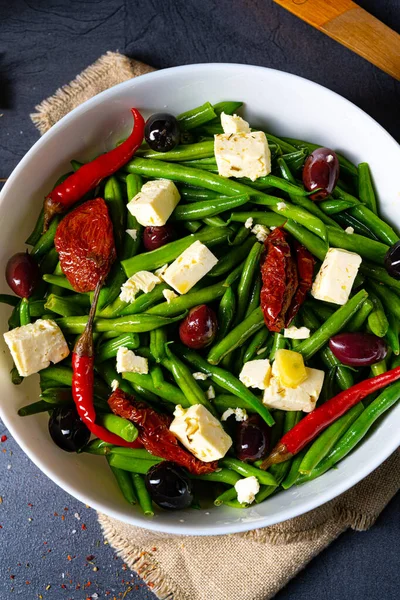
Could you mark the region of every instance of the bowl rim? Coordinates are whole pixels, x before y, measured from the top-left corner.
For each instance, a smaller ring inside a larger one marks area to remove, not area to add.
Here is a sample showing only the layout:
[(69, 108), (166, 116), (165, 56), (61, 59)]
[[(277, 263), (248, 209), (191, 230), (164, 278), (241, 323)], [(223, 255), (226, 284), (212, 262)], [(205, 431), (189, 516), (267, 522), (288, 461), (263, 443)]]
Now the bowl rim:
[[(217, 525), (203, 529), (198, 526), (178, 525), (149, 520), (148, 526), (136, 518), (133, 511), (131, 519), (125, 519), (118, 510), (88, 497), (72, 485), (65, 483), (60, 476), (45, 465), (37, 454), (30, 450), (28, 443), (15, 431), (11, 420), (9, 420), (0, 402), (0, 416), (16, 442), (39, 469), (50, 479), (69, 494), (98, 511), (118, 520), (154, 531), (173, 534), (211, 536), (243, 532), (272, 525), (306, 513), (328, 502), (354, 486), (378, 467), (397, 449), (400, 439), (392, 438), (385, 446), (384, 451), (380, 450), (369, 462), (360, 464), (358, 469), (343, 480), (338, 480), (334, 485), (319, 493), (283, 510), (277, 514), (266, 515), (255, 522), (241, 521)], [(358, 112), (375, 128), (379, 128), (384, 135), (400, 149), (400, 145), (391, 134), (365, 111), (346, 98), (324, 86), (299, 75), (267, 67), (234, 63), (198, 63), (167, 68), (141, 75), (138, 79), (157, 80), (167, 78), (176, 71), (181, 73), (224, 68), (233, 72), (239, 69), (246, 71), (273, 72), (281, 77), (304, 82), (311, 87), (320, 88), (340, 101), (346, 103)], [(136, 78), (132, 78), (108, 89), (85, 101), (64, 116), (40, 137), (17, 164), (0, 192), (0, 209), (4, 197), (31, 158), (39, 147), (55, 136), (78, 115), (100, 102), (117, 95), (119, 90), (130, 87)], [(304, 511), (304, 503), (308, 504)]]

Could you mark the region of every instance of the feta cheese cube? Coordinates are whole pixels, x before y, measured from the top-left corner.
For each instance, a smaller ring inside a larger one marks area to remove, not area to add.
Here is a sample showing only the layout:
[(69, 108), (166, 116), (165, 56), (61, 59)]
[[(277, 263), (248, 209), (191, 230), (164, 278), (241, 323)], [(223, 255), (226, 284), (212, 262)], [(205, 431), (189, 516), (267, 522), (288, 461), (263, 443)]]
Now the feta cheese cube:
[(220, 134), (214, 136), (214, 152), (218, 168), (219, 175), (226, 177), (247, 177), (254, 181), (260, 177), (265, 176), (271, 172), (271, 154), (265, 134), (262, 132), (250, 132), (252, 133)]
[(178, 297), (178, 295), (174, 292), (171, 290), (165, 289), (162, 293), (168, 304), (169, 303), (170, 303), (173, 299)]
[(118, 373), (129, 372), (137, 373), (142, 374), (148, 374), (148, 360), (145, 358), (140, 356), (136, 356), (133, 351), (125, 347), (120, 347), (117, 352), (116, 369)]
[(260, 491), (260, 484), (255, 476), (251, 476), (238, 480), (234, 487), (237, 493), (237, 499), (239, 503), (244, 504), (251, 504), (254, 502), (256, 494)]
[(255, 235), (257, 240), (262, 243), (266, 240), (269, 234), (269, 229), (265, 226), (260, 224), (256, 224), (251, 230), (254, 235)]
[(180, 294), (185, 294), (204, 276), (217, 264), (218, 260), (207, 247), (199, 241), (196, 241), (179, 256), (174, 262), (170, 264), (163, 276), (164, 281), (167, 283)]
[(124, 302), (130, 303), (134, 301), (137, 294), (141, 291), (148, 293), (154, 289), (155, 285), (159, 284), (161, 280), (158, 276), (148, 271), (139, 271), (129, 278), (122, 286), (119, 298)]
[(235, 415), (235, 420), (238, 422), (247, 421), (248, 417), (246, 410), (238, 407), (234, 408), (236, 409), (229, 408), (223, 413), (221, 417), (221, 421), (226, 421), (231, 415)]
[(292, 327), (285, 328), (284, 331), (284, 336), (285, 338), (294, 339), (306, 339), (310, 337), (310, 329), (306, 327), (302, 327), (298, 328), (294, 326), (290, 326)]
[(321, 370), (306, 367), (307, 379), (295, 388), (290, 388), (283, 385), (280, 380), (276, 369), (273, 365), (272, 370), (272, 376), (264, 392), (263, 399), (263, 403), (268, 407), (288, 411), (300, 410), (304, 412), (310, 412), (314, 409), (322, 388), (325, 373)]
[(223, 112), (221, 114), (221, 123), (223, 130), (225, 134), (250, 133), (250, 127), (248, 123), (242, 118), (236, 114), (232, 115), (228, 115)]
[(229, 435), (225, 432), (220, 422), (201, 404), (191, 405), (186, 411), (179, 405), (175, 408), (174, 417), (175, 417), (170, 426), (170, 430), (184, 446), (195, 456), (200, 460), (204, 462), (211, 462), (224, 457), (226, 453), (232, 445), (232, 440)]
[(210, 374), (208, 374), (200, 372), (196, 372), (192, 373), (192, 375), (195, 380), (198, 380), (203, 381), (210, 377)]
[(245, 363), (239, 375), (239, 380), (247, 387), (257, 388), (262, 390), (265, 389), (268, 384), (271, 371), (270, 363), (268, 359), (256, 359)]
[(348, 299), (356, 276), (361, 263), (362, 259), (358, 254), (337, 248), (330, 248), (327, 253), (313, 284), (311, 292), (312, 296), (316, 299), (341, 305), (344, 305)]
[(180, 200), (180, 195), (178, 190), (172, 181), (162, 179), (147, 182), (142, 187), (141, 191), (128, 203), (127, 207), (133, 216), (135, 216), (139, 224), (146, 226), (161, 226), (165, 225), (168, 219)]
[(67, 343), (61, 330), (55, 322), (51, 320), (38, 319), (35, 323), (25, 325), (14, 329), (4, 333), (4, 339), (9, 349), (17, 369), (20, 376), (26, 377), (48, 367), (51, 363), (57, 363), (61, 361), (69, 355), (69, 349)]

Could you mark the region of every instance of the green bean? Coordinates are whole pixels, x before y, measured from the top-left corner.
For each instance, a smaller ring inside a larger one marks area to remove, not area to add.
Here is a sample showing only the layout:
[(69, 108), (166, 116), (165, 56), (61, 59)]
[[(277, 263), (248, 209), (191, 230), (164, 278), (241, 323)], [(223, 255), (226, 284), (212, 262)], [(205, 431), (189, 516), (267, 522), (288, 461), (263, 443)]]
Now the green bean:
[(351, 371), (344, 366), (339, 361), (328, 347), (325, 347), (320, 354), (322, 359), (324, 363), (328, 368), (328, 369), (335, 368), (336, 372), (336, 378), (338, 383), (341, 390), (345, 390), (351, 387), (354, 383), (354, 379)]
[(124, 302), (118, 298), (112, 303), (102, 310), (100, 312), (98, 316), (106, 318), (113, 318), (119, 316), (125, 316), (133, 314), (139, 314), (152, 306), (161, 300), (165, 300), (163, 295), (163, 291), (170, 288), (167, 284), (162, 283), (155, 286), (152, 291), (138, 296), (133, 302), (129, 303)]
[(236, 306), (236, 297), (234, 292), (232, 288), (228, 287), (222, 297), (219, 304), (218, 311), (218, 332), (216, 340), (220, 340), (224, 338), (227, 334), (230, 328), (234, 318)]
[(83, 307), (78, 305), (77, 303), (71, 302), (68, 297), (64, 298), (56, 295), (57, 294), (50, 294), (47, 298), (44, 307), (45, 310), (53, 312), (64, 317), (68, 317), (72, 316), (83, 315), (85, 311)]
[(306, 157), (308, 153), (305, 149), (301, 149), (292, 152), (283, 154), (281, 158), (285, 161), (288, 166), (295, 172), (299, 171), (302, 167), (304, 163)]
[[(341, 169), (341, 171), (351, 176), (357, 176), (357, 167), (342, 155), (337, 152), (335, 152), (338, 158)], [(292, 138), (284, 137), (283, 140), (288, 143), (292, 144), (296, 148), (306, 148), (310, 153), (322, 146), (315, 144)]]
[(223, 483), (228, 485), (233, 486), (242, 478), (239, 474), (234, 471), (225, 468), (221, 468), (214, 472), (201, 475), (194, 475), (190, 474), (189, 476), (191, 479), (205, 481)]
[(274, 420), (268, 410), (249, 389), (244, 386), (233, 374), (219, 367), (211, 365), (194, 351), (188, 349), (179, 344), (177, 344), (175, 349), (179, 356), (197, 369), (209, 375), (214, 383), (246, 402), (248, 406), (254, 409), (264, 420), (270, 426), (274, 425)]
[(218, 394), (213, 401), (213, 404), (217, 412), (222, 415), (227, 409), (232, 408), (241, 408), (245, 410), (250, 413), (255, 413), (256, 411), (240, 398), (236, 396), (232, 395), (224, 394)]
[(256, 273), (259, 269), (260, 258), (263, 247), (259, 242), (255, 242), (249, 253), (244, 265), (240, 280), (238, 285), (237, 296), (238, 300), (237, 305), (235, 323), (239, 323), (245, 316), (249, 301), (250, 292)]
[(392, 350), (395, 355), (399, 355), (400, 353), (399, 333), (400, 329), (400, 325), (398, 320), (392, 312), (388, 311), (387, 315), (389, 326), (385, 338), (388, 345)]
[(0, 303), (8, 304), (9, 305), (15, 307), (20, 303), (20, 298), (7, 294), (0, 294)]
[(255, 278), (253, 284), (247, 306), (244, 316), (246, 318), (259, 306), (260, 302), (260, 295), (262, 283), (261, 275), (262, 274), (258, 273)]
[(100, 425), (102, 426), (110, 432), (116, 434), (124, 440), (128, 442), (134, 442), (138, 435), (138, 431), (134, 424), (130, 421), (126, 419), (120, 417), (114, 414), (101, 414), (103, 415), (98, 415), (97, 419)]
[(228, 501), (229, 501), (233, 500), (237, 498), (237, 492), (234, 486), (229, 488), (222, 493), (218, 495), (216, 499), (214, 500), (214, 504), (215, 506), (219, 506), (226, 503)]
[(46, 402), (41, 400), (22, 407), (18, 411), (18, 415), (22, 417), (29, 416), (40, 413), (49, 411), (49, 404)]
[(58, 383), (65, 386), (72, 387), (72, 369), (68, 367), (62, 366), (51, 366), (40, 372), (41, 379), (50, 380)]
[(25, 244), (33, 246), (38, 242), (42, 234), (44, 226), (44, 209), (42, 208), (33, 230), (25, 242)]
[(243, 360), (244, 363), (249, 361), (253, 359), (253, 358), (257, 359), (256, 355), (258, 350), (264, 346), (269, 336), (269, 332), (267, 328), (262, 328), (254, 334), (244, 353)]
[[(100, 367), (96, 366), (96, 371), (100, 374), (102, 378), (110, 388), (114, 380), (118, 382), (118, 388), (127, 393), (130, 394), (132, 393), (132, 389), (128, 382), (123, 380), (120, 374), (118, 374), (115, 368), (115, 361), (108, 360), (102, 363)], [(106, 392), (109, 395), (108, 387)]]
[(323, 321), (327, 320), (335, 312), (335, 308), (326, 304), (322, 302), (310, 299), (306, 301), (305, 306), (310, 307), (320, 320)]
[(387, 366), (385, 358), (377, 363), (373, 364), (371, 367), (371, 375), (374, 376), (380, 375), (388, 371)]
[(140, 344), (139, 335), (134, 333), (126, 333), (108, 341), (100, 345), (96, 353), (95, 359), (98, 364), (116, 356), (119, 348), (127, 348), (133, 350), (138, 348)]
[(281, 349), (285, 348), (287, 343), (287, 339), (281, 334), (276, 332), (275, 334), (274, 332), (273, 344), (270, 353), (270, 361), (273, 361), (275, 358), (276, 352)]
[(54, 245), (54, 240), (57, 228), (61, 218), (60, 216), (56, 216), (52, 221), (48, 229), (39, 239), (34, 246), (31, 251), (31, 255), (37, 259), (39, 259), (45, 255)]
[(167, 342), (167, 333), (165, 328), (159, 328), (150, 332), (150, 352), (153, 357), (157, 362), (161, 362), (165, 357), (165, 346)]
[(78, 453), (82, 452), (98, 456), (107, 456), (111, 451), (112, 444), (106, 443), (99, 439), (94, 439), (81, 449)]
[(122, 494), (126, 501), (130, 504), (135, 505), (136, 503), (136, 496), (133, 485), (131, 477), (129, 473), (123, 470), (113, 466), (109, 465), (112, 472), (116, 480)]
[(209, 102), (205, 102), (203, 105), (180, 114), (177, 118), (181, 131), (187, 131), (200, 126), (216, 118), (217, 115), (212, 106)]
[(207, 361), (212, 365), (216, 365), (228, 354), (237, 348), (241, 347), (254, 333), (263, 327), (264, 323), (263, 313), (260, 307), (259, 307), (227, 334), (225, 338), (224, 338), (212, 347), (207, 357)]
[(205, 395), (195, 379), (194, 379), (190, 370), (185, 364), (172, 353), (167, 343), (164, 348), (168, 359), (168, 365), (171, 372), (176, 383), (184, 395), (190, 405), (200, 404), (207, 408), (215, 417), (216, 415), (215, 410), (210, 401), (206, 399)]
[[(231, 247), (232, 246), (239, 246), (248, 238), (250, 234), (250, 230), (244, 226), (241, 226), (236, 233), (234, 238), (232, 242), (230, 242)], [(232, 217), (231, 215), (230, 221), (233, 221)]]
[(56, 405), (73, 404), (72, 392), (70, 388), (60, 387), (50, 387), (40, 393), (40, 398), (49, 404)]
[(359, 205), (349, 210), (349, 214), (358, 220), (371, 230), (376, 237), (382, 242), (391, 246), (399, 240), (399, 236), (395, 232), (391, 226), (381, 219), (371, 210), (367, 206)]
[(148, 309), (145, 314), (151, 316), (173, 317), (180, 314), (184, 311), (200, 304), (207, 304), (223, 296), (227, 288), (224, 283), (217, 283), (211, 286), (193, 291), (173, 299), (169, 302), (164, 302)]
[(346, 212), (343, 212), (336, 215), (336, 219), (343, 229), (350, 227), (353, 229), (355, 233), (376, 241), (379, 241), (376, 235), (365, 225), (360, 221), (350, 214), (350, 211)]
[(388, 246), (382, 243), (354, 233), (350, 235), (338, 229), (332, 228), (328, 226), (328, 232), (329, 242), (331, 246), (340, 248), (357, 253), (364, 258), (371, 260), (374, 262), (383, 264), (385, 256), (389, 248)]
[(151, 497), (148, 491), (147, 491), (143, 477), (139, 474), (135, 473), (132, 476), (132, 481), (137, 499), (142, 510), (145, 516), (152, 517), (154, 514)]
[(383, 390), (380, 395), (367, 406), (330, 451), (328, 455), (317, 465), (310, 474), (300, 477), (297, 483), (303, 483), (314, 479), (324, 473), (345, 457), (361, 440), (365, 436), (376, 420), (397, 402), (400, 397), (400, 382), (397, 381)]
[(339, 332), (356, 312), (368, 296), (368, 293), (364, 290), (360, 290), (357, 294), (348, 300), (346, 304), (342, 306), (326, 321), (322, 324), (320, 328), (316, 331), (307, 339), (302, 342), (295, 350), (302, 354), (305, 361), (307, 361), (321, 348), (326, 344), (331, 337)]
[(114, 453), (109, 453), (109, 464), (116, 467), (121, 469), (127, 471), (134, 473), (145, 474), (150, 468), (156, 464), (162, 461), (154, 457), (148, 460)]
[(203, 223), (206, 225), (213, 227), (226, 227), (227, 223), (221, 218), (217, 216), (213, 216), (215, 217), (207, 217), (203, 219)]
[(242, 102), (232, 101), (223, 101), (213, 105), (213, 109), (216, 115), (216, 120), (218, 120), (218, 124), (220, 121), (220, 116), (223, 112), (228, 115), (234, 114), (243, 104)]
[(195, 202), (205, 200), (213, 200), (219, 197), (219, 195), (211, 190), (204, 189), (198, 188), (200, 189), (190, 187), (186, 187), (182, 186), (179, 191), (182, 198), (183, 198), (188, 202)]
[(368, 163), (360, 163), (358, 166), (358, 193), (359, 197), (364, 204), (371, 210), (376, 214), (378, 213), (377, 206), (377, 201), (372, 180), (370, 169)]
[(299, 468), (303, 459), (305, 456), (307, 451), (307, 447), (293, 457), (289, 471), (286, 477), (281, 484), (282, 488), (286, 490), (293, 486), (297, 481), (299, 477)]
[(375, 264), (370, 263), (363, 261), (360, 267), (360, 271), (366, 276), (375, 280), (392, 288), (398, 292), (400, 292), (400, 280), (397, 280), (390, 276), (384, 267), (381, 267)]
[(224, 457), (220, 462), (221, 466), (232, 470), (245, 477), (255, 476), (261, 484), (268, 485), (277, 485), (275, 478), (270, 473), (257, 468), (249, 464), (243, 462), (237, 459), (229, 457)]
[(214, 157), (214, 141), (204, 141), (190, 144), (181, 145), (167, 152), (158, 152), (151, 150), (146, 150), (138, 152), (137, 156), (143, 157), (147, 159), (154, 160), (172, 162), (178, 162), (195, 160), (205, 158)]
[(152, 378), (153, 383), (156, 389), (157, 389), (161, 388), (164, 384), (165, 382), (163, 372), (160, 366), (155, 366), (150, 369), (150, 374)]
[[(182, 319), (185, 315), (184, 313), (173, 317), (167, 318), (152, 314), (145, 313), (137, 315), (133, 315), (112, 319), (96, 318), (94, 324), (94, 332), (103, 332), (112, 331), (120, 333), (135, 333), (146, 332), (161, 326), (170, 324)], [(71, 334), (79, 334), (84, 331), (88, 320), (88, 316), (79, 316), (75, 317), (66, 317), (55, 320), (64, 333)]]
[(367, 298), (352, 318), (348, 322), (345, 329), (349, 332), (355, 332), (360, 331), (372, 310), (373, 310), (374, 306), (370, 299)]
[(115, 446), (112, 445), (110, 448), (110, 453), (132, 458), (137, 459), (141, 459), (149, 461), (156, 461), (160, 462), (164, 459), (151, 453), (144, 448), (135, 448)]
[(10, 370), (11, 381), (13, 384), (14, 385), (20, 385), (22, 382), (24, 378), (23, 377), (19, 375), (17, 368), (15, 366)]
[(247, 203), (249, 199), (249, 195), (241, 195), (237, 196), (231, 196), (224, 199), (209, 200), (197, 202), (187, 205), (178, 205), (172, 214), (171, 218), (180, 221), (185, 221), (193, 219), (202, 219), (206, 217), (212, 217), (226, 211), (234, 209)]
[(19, 308), (20, 320), (20, 325), (23, 326), (27, 325), (31, 322), (29, 306), (29, 302), (27, 298), (22, 298), (21, 301)]
[(75, 290), (72, 285), (67, 279), (65, 276), (46, 274), (43, 275), (43, 280), (47, 283), (61, 287), (67, 289), (71, 291), (75, 291)]
[(386, 315), (381, 301), (379, 297), (374, 293), (368, 290), (369, 298), (373, 304), (373, 309), (368, 316), (368, 325), (372, 332), (379, 337), (383, 337), (386, 335), (389, 325), (388, 320)]
[(308, 475), (327, 455), (339, 440), (364, 410), (364, 404), (361, 402), (357, 404), (320, 434), (316, 440), (311, 444), (301, 462), (299, 469), (299, 473)]
[(352, 202), (345, 201), (343, 200), (330, 198), (330, 199), (320, 202), (319, 201), (319, 206), (322, 210), (324, 212), (329, 215), (335, 215), (344, 211), (353, 206)]
[(202, 221), (188, 220), (187, 221), (183, 221), (182, 226), (186, 229), (191, 233), (196, 233), (202, 226)]
[(370, 280), (369, 285), (374, 293), (375, 297), (377, 296), (384, 305), (388, 312), (390, 312), (398, 319), (400, 319), (400, 298), (396, 293), (382, 285), (380, 285)]
[(114, 237), (118, 256), (122, 249), (123, 237), (125, 230), (126, 211), (120, 182), (116, 178), (115, 176), (110, 176), (106, 182), (104, 190), (104, 201), (105, 199), (113, 226)]
[(243, 244), (234, 248), (231, 248), (230, 252), (226, 253), (211, 270), (208, 275), (212, 277), (220, 277), (224, 275), (230, 271), (245, 259), (248, 255), (250, 251), (254, 244), (254, 238), (247, 238), (243, 243)]
[(169, 243), (155, 250), (137, 255), (129, 259), (122, 261), (122, 265), (128, 278), (140, 270), (148, 270), (152, 271), (174, 260), (183, 252), (196, 241), (199, 241), (206, 245), (211, 247), (227, 241), (230, 232), (229, 228), (224, 228), (206, 228), (200, 232)]
[[(135, 216), (134, 217), (128, 209), (126, 212), (126, 221), (127, 231), (125, 235), (121, 259), (127, 259), (137, 254), (139, 248), (142, 240), (143, 226), (139, 224)], [(141, 176), (134, 174), (129, 174), (126, 178), (126, 186), (128, 202), (141, 191), (143, 182)], [(136, 237), (129, 234), (127, 230), (136, 231)]]
[(123, 378), (136, 386), (137, 385), (143, 387), (144, 389), (175, 405), (179, 404), (186, 408), (190, 407), (190, 403), (178, 387), (165, 381), (163, 387), (159, 388), (154, 385), (151, 375), (132, 373), (127, 372), (123, 374)]

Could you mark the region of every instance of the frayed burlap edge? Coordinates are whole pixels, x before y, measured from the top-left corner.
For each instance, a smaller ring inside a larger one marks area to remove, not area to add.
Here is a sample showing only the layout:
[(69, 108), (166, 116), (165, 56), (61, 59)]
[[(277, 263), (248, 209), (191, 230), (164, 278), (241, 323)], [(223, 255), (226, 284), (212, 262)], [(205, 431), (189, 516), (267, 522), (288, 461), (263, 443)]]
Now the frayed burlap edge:
[(34, 108), (37, 112), (30, 115), (31, 119), (42, 135), (49, 130), (53, 125), (74, 108), (86, 100), (107, 89), (117, 84), (143, 74), (154, 71), (154, 68), (139, 61), (131, 59), (117, 52), (109, 51), (86, 69), (72, 81), (58, 89), (55, 94), (44, 100)]

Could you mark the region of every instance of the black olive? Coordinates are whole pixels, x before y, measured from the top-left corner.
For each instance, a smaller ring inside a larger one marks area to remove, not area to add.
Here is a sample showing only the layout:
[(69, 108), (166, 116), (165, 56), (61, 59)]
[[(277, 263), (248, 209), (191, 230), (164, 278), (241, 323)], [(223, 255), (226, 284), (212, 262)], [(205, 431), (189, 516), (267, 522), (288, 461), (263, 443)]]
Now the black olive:
[(170, 510), (179, 510), (184, 509), (190, 506), (193, 500), (193, 486), (192, 482), (187, 476), (186, 472), (179, 466), (172, 462), (165, 461), (153, 466), (147, 473), (145, 479), (146, 487), (151, 496), (153, 501), (161, 507)]
[(173, 115), (166, 113), (157, 113), (150, 116), (145, 125), (145, 140), (152, 150), (159, 152), (167, 152), (173, 149), (179, 142), (180, 136), (178, 120)]
[(49, 421), (49, 432), (52, 439), (60, 448), (68, 452), (77, 452), (83, 448), (88, 442), (90, 438), (90, 431), (82, 421), (79, 416), (75, 407), (65, 406), (61, 406), (54, 409)]

